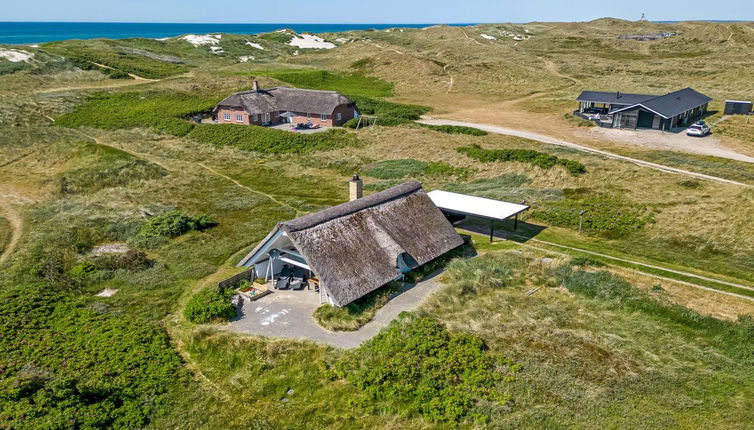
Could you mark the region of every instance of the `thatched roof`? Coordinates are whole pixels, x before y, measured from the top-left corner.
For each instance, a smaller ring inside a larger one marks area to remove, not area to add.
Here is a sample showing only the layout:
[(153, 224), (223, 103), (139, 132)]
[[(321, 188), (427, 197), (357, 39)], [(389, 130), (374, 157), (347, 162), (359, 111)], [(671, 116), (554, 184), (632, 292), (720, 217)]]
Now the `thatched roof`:
[[(289, 221), (280, 223), (273, 232), (280, 230), (284, 232), (315, 273), (335, 304), (339, 306), (344, 306), (400, 276), (399, 257), (404, 258), (411, 267), (422, 265), (461, 245), (463, 240), (423, 190), (418, 182), (413, 181), (346, 203)], [(248, 255), (254, 255), (264, 242)]]
[(235, 93), (220, 102), (215, 109), (216, 110), (221, 107), (242, 109), (251, 114), (259, 114), (280, 111), (287, 111), (331, 115), (338, 106), (352, 104), (351, 100), (336, 91), (327, 91), (280, 87), (276, 87), (268, 90), (250, 91)]

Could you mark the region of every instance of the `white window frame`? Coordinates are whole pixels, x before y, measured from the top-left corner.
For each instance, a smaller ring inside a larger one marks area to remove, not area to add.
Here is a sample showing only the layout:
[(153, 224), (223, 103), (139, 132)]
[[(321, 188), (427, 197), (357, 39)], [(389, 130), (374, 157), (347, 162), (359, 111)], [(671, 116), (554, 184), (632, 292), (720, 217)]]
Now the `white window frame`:
[(264, 123), (269, 123), (271, 122), (271, 118), (270, 113), (264, 113)]
[(229, 122), (231, 121), (231, 114), (229, 113), (224, 113), (223, 116), (224, 121)]
[(253, 117), (253, 121), (255, 122), (259, 122), (259, 116), (258, 114), (254, 114)]
[(243, 115), (241, 114), (236, 114), (236, 122), (241, 123), (243, 122)]
[(336, 115), (336, 119), (337, 121), (341, 121), (342, 119), (342, 114), (341, 112), (337, 112)]
[(320, 116), (320, 120), (323, 121), (327, 121), (328, 117), (329, 116), (325, 114), (321, 114)]
[(307, 119), (311, 119), (312, 117), (312, 113), (307, 113)]

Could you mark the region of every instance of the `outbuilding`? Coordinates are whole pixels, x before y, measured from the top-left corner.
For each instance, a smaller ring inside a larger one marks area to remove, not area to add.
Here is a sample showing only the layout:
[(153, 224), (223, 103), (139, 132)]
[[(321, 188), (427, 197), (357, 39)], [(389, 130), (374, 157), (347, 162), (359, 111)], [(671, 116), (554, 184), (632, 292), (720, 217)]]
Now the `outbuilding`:
[(752, 113), (752, 101), (726, 100), (724, 110), (724, 114), (729, 115), (744, 114), (744, 115)]

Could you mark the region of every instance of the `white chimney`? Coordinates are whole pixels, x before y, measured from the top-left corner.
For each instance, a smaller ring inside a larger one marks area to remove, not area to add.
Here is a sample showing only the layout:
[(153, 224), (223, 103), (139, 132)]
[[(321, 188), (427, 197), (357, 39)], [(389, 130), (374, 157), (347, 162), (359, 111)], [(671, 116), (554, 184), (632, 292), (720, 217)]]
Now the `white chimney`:
[(350, 201), (353, 201), (359, 199), (363, 196), (363, 184), (358, 174), (354, 174), (352, 178), (349, 182), (349, 197)]
[(256, 92), (259, 92), (259, 84), (257, 80), (254, 80), (253, 83), (252, 90)]

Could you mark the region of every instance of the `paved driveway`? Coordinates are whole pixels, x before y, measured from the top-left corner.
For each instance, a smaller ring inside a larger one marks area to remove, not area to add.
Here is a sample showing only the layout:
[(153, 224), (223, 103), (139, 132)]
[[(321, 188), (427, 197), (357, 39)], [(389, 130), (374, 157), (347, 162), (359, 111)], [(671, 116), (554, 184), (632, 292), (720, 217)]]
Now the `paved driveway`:
[(284, 338), (310, 340), (341, 348), (354, 348), (374, 336), (402, 312), (416, 309), (430, 294), (442, 287), (436, 276), (416, 284), (409, 284), (376, 313), (374, 319), (357, 331), (349, 332), (331, 332), (318, 325), (312, 317), (313, 312), (319, 306), (319, 294), (312, 291), (277, 291), (254, 302), (245, 298), (239, 317), (225, 326), (225, 330), (274, 338)]

